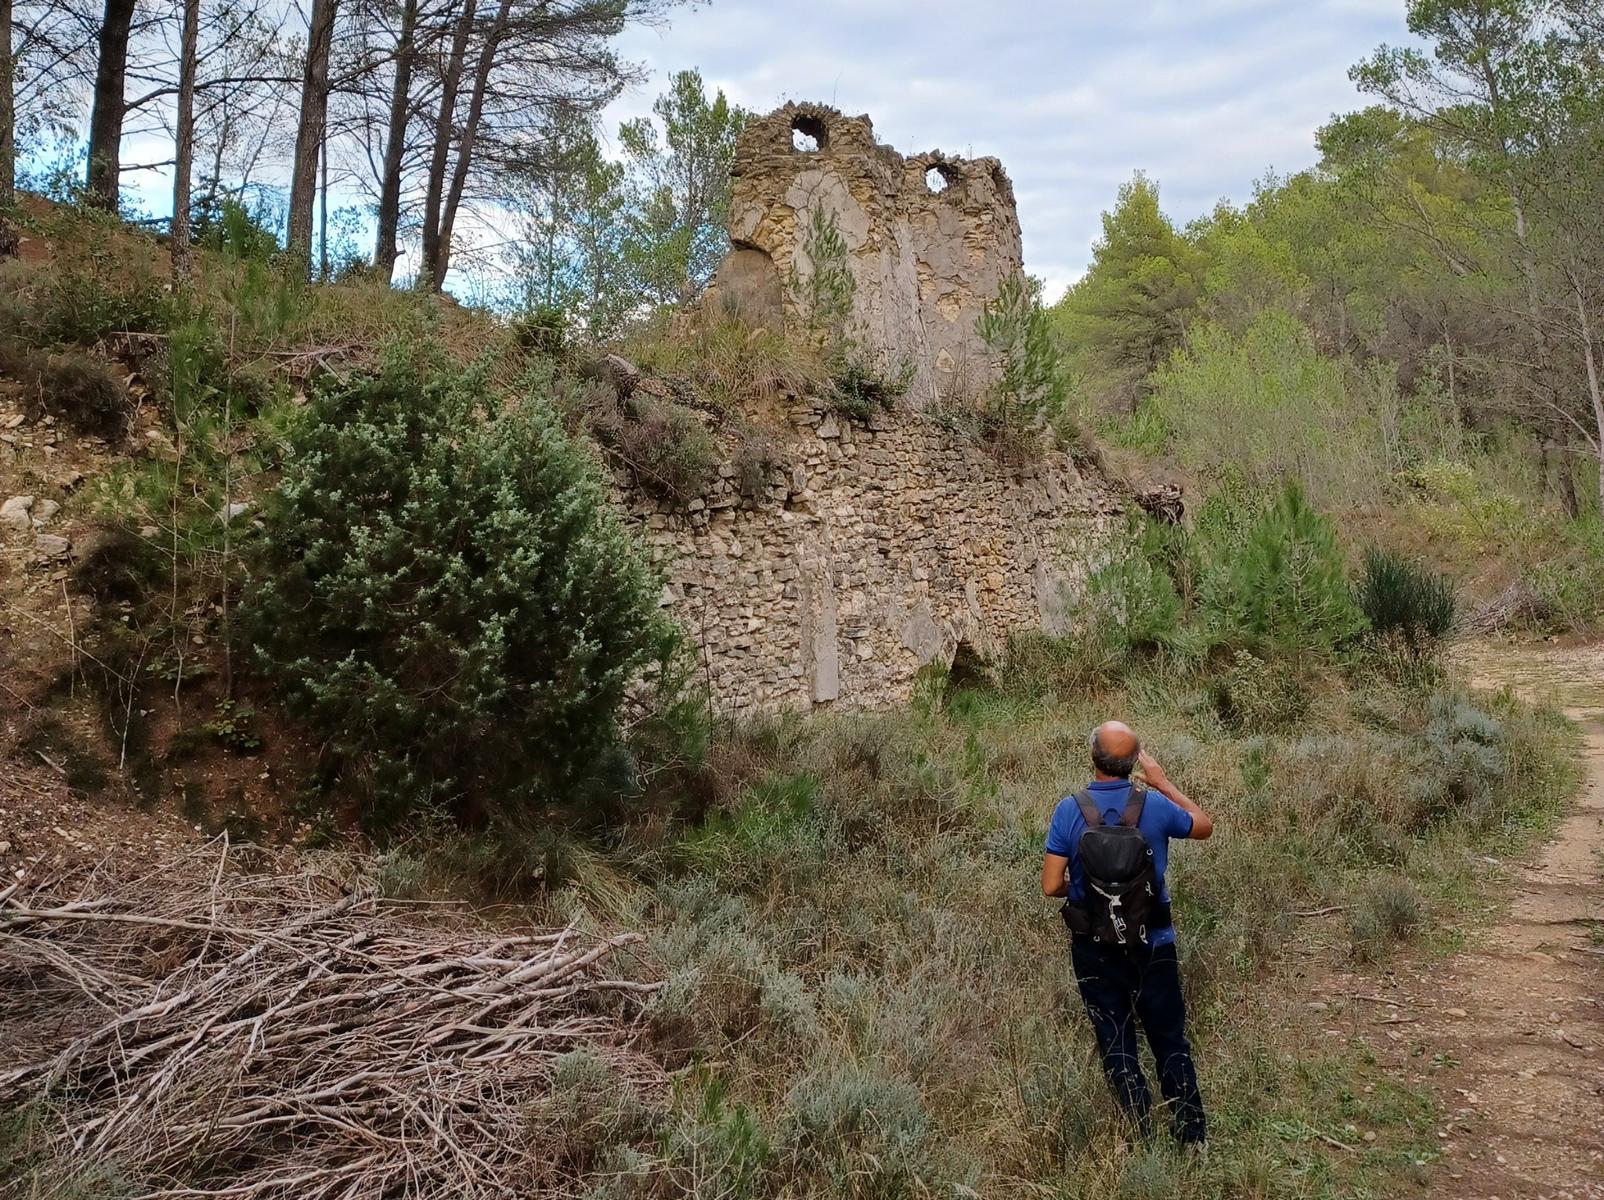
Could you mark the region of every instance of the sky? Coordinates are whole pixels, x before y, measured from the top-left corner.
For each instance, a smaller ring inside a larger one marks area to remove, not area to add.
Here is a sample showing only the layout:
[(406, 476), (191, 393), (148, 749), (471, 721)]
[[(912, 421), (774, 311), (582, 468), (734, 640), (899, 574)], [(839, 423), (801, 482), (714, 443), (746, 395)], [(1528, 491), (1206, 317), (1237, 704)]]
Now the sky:
[(1044, 279), (1053, 299), (1086, 270), (1102, 215), (1137, 169), (1159, 182), (1164, 209), (1180, 223), (1206, 213), (1222, 198), (1241, 204), (1269, 169), (1288, 174), (1315, 164), (1314, 131), (1335, 113), (1351, 111), (1365, 102), (1347, 79), (1348, 68), (1384, 42), (1405, 43), (1404, 0), (919, 0), (717, 0), (675, 13), (668, 27), (631, 30), (621, 42), (622, 54), (650, 70), (651, 80), (614, 102), (604, 128), (647, 111), (669, 72), (692, 67), (741, 106), (763, 113), (789, 100), (813, 100), (872, 117), (878, 137), (906, 155), (931, 150), (1000, 158), (1014, 183), (1023, 228), (1026, 270)]

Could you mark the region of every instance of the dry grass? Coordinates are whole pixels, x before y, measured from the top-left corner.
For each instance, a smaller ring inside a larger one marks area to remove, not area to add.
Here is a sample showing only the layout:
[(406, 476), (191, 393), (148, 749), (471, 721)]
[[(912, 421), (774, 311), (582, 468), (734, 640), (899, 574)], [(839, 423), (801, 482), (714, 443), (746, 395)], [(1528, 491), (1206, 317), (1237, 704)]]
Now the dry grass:
[(672, 323), (643, 330), (626, 339), (619, 351), (647, 373), (685, 382), (702, 399), (722, 412), (739, 412), (754, 416), (779, 413), (788, 397), (816, 393), (824, 387), (829, 373), (818, 351), (798, 344), (769, 329), (749, 326), (731, 318), (718, 319), (699, 312), (677, 318)]

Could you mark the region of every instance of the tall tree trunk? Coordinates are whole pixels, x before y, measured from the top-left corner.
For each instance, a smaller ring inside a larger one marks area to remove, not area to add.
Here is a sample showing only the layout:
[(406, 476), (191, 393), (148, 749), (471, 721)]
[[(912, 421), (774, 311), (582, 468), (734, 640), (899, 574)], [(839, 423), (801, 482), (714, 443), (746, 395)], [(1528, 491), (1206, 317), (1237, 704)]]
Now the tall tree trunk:
[(191, 184), (194, 143), (194, 96), (197, 65), (197, 47), (200, 0), (184, 0), (179, 90), (175, 123), (175, 166), (173, 212), (170, 228), (170, 243), (174, 289), (179, 292), (188, 286), (193, 272), (193, 261), (190, 228)]
[(113, 212), (118, 211), (120, 198), (120, 147), (126, 107), (125, 90), (128, 49), (136, 0), (106, 0), (98, 40), (98, 54), (88, 141), (87, 191), (89, 202)]
[(1573, 298), (1576, 306), (1582, 338), (1589, 394), (1595, 425), (1595, 434), (1592, 447), (1599, 465), (1598, 483), (1600, 515), (1604, 517), (1604, 387), (1601, 383), (1599, 366), (1595, 352), (1595, 344), (1590, 321), (1579, 280), (1572, 272)]
[(438, 292), (443, 281), (431, 273), (439, 255), (439, 222), (456, 105), (475, 12), (476, 0), (464, 0), (464, 6), (455, 29), (450, 54), (442, 80), (442, 89), (427, 183), (422, 233), (422, 266), (419, 277), (429, 275), (429, 287)]
[(440, 219), (440, 226), (435, 245), (435, 257), (430, 269), (437, 288), (442, 286), (449, 268), (454, 222), (464, 192), (484, 103), (489, 78), (500, 43), (505, 34), (511, 7), (511, 0), (501, 0), (493, 26), (486, 36), (477, 62), (468, 112), (458, 144), (457, 155), (449, 190)]
[(18, 235), (7, 218), (7, 212), (15, 205), (15, 163), (16, 155), (13, 45), (12, 40), (13, 0), (0, 0), (0, 259), (15, 256), (19, 250)]
[(326, 125), (320, 151), (321, 184), (319, 194), (319, 267), (318, 278), (324, 282), (328, 281), (330, 272), (328, 246), (329, 200), (329, 161), (327, 129)]
[(287, 243), (299, 262), (303, 273), (310, 271), (310, 261), (314, 205), (317, 188), (317, 171), (327, 118), (329, 59), (339, 0), (312, 0), (306, 60), (289, 198)]
[(410, 111), (410, 89), (415, 52), (415, 32), (419, 0), (404, 0), (400, 34), (395, 53), (395, 75), (393, 83), (378, 208), (374, 265), (386, 281), (392, 280), (397, 254), (402, 169)]

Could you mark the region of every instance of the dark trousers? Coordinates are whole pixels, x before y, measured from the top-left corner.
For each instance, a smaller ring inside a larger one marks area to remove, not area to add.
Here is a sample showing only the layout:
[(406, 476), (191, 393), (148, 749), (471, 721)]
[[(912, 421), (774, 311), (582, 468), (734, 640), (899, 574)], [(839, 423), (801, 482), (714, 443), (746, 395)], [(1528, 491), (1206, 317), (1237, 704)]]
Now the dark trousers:
[(1173, 1132), (1182, 1143), (1203, 1142), (1206, 1137), (1206, 1123), (1191, 1048), (1185, 1034), (1185, 1011), (1175, 946), (1125, 948), (1101, 946), (1084, 935), (1071, 938), (1071, 958), (1078, 985), (1093, 1027), (1107, 1080), (1121, 1105), (1138, 1123), (1144, 1134), (1151, 1132), (1151, 1094), (1139, 1060), (1136, 1026), (1138, 1020), (1154, 1055), (1162, 1094), (1169, 1109)]

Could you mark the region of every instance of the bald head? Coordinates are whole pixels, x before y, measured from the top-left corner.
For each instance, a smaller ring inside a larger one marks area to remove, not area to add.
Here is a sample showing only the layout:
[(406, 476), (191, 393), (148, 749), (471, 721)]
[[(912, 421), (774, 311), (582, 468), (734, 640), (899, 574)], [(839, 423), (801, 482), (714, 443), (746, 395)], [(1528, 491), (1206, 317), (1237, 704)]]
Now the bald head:
[(1135, 767), (1141, 752), (1140, 740), (1128, 726), (1118, 721), (1109, 721), (1098, 726), (1091, 735), (1090, 745), (1092, 762), (1095, 770), (1101, 774), (1119, 778), (1127, 778)]

